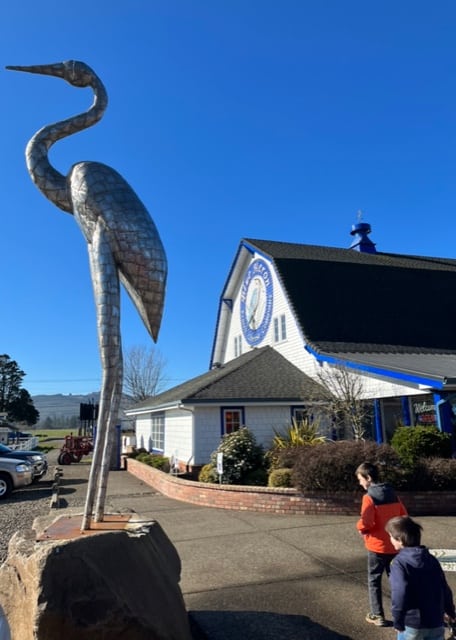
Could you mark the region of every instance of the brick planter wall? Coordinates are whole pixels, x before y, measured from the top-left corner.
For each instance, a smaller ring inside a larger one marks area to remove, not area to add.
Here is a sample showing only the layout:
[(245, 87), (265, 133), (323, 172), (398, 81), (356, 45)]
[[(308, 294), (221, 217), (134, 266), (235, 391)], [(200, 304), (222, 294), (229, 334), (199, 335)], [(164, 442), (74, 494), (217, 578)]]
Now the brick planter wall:
[[(338, 515), (359, 515), (362, 491), (329, 493), (321, 492), (300, 494), (294, 489), (209, 484), (186, 480), (165, 473), (128, 457), (126, 463), (127, 471), (167, 497), (202, 506), (290, 515), (294, 514), (311, 515), (333, 514)], [(437, 515), (456, 515), (456, 492), (445, 492), (401, 492), (400, 496), (411, 516)]]

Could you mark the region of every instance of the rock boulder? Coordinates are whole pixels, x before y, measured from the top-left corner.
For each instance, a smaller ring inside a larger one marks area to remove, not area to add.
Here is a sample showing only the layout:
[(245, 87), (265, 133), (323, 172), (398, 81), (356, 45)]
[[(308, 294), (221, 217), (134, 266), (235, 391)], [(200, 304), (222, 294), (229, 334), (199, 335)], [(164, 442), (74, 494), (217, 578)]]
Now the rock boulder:
[(10, 542), (7, 560), (0, 568), (0, 600), (10, 626), (12, 640), (191, 640), (188, 618), (179, 584), (181, 565), (177, 551), (158, 523), (154, 522), (137, 523), (119, 531), (105, 531), (89, 535), (82, 534), (72, 539), (37, 540), (36, 528), (25, 533), (16, 533)]

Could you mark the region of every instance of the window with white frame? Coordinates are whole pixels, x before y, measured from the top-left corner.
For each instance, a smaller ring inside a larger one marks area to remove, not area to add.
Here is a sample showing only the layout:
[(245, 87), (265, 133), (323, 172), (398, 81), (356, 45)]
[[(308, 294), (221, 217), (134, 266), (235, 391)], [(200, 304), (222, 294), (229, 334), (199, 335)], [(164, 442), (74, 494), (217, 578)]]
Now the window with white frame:
[(274, 318), (274, 342), (278, 342), (286, 340), (287, 336), (286, 325), (286, 314), (282, 314)]
[(232, 433), (238, 430), (243, 424), (244, 419), (243, 412), (243, 408), (222, 408), (222, 434), (224, 435)]
[(149, 449), (155, 451), (164, 451), (164, 441), (165, 421), (164, 414), (162, 413), (160, 414), (153, 414), (151, 417), (151, 421), (150, 444)]
[(239, 335), (234, 337), (234, 353), (235, 357), (242, 355), (242, 339), (241, 335)]

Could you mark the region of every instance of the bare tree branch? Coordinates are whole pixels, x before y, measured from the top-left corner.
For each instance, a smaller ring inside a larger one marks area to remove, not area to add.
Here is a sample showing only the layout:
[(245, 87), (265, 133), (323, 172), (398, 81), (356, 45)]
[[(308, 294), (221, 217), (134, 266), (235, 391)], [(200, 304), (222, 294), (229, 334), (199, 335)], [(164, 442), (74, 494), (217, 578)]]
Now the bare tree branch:
[(140, 346), (134, 346), (125, 352), (124, 359), (124, 390), (135, 402), (139, 402), (148, 398), (156, 395), (162, 391), (164, 386), (164, 376), (166, 363), (161, 353), (155, 347)]
[(338, 438), (346, 438), (348, 428), (356, 441), (364, 438), (367, 422), (371, 419), (372, 404), (364, 399), (364, 387), (362, 378), (341, 365), (333, 367), (320, 367), (316, 373), (317, 380), (321, 386), (322, 400), (323, 400), (321, 412), (325, 414), (334, 426)]

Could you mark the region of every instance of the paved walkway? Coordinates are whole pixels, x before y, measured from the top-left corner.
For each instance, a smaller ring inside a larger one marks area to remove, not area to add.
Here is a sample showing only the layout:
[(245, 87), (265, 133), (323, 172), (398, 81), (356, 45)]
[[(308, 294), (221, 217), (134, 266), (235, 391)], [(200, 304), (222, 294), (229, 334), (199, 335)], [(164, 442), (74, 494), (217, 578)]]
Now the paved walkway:
[[(206, 508), (180, 502), (164, 497), (125, 471), (110, 471), (105, 513), (134, 511), (148, 519), (157, 520), (175, 545), (182, 561), (181, 589), (192, 620), (196, 623), (194, 640), (292, 640), (297, 639), (334, 640), (343, 637), (359, 640), (370, 638), (395, 640), (393, 627), (377, 628), (363, 621), (367, 611), (366, 556), (362, 542), (354, 527), (356, 518), (347, 516), (284, 516)], [(84, 502), (89, 464), (83, 462), (63, 468), (62, 497), (67, 507), (81, 507)], [(431, 547), (448, 548), (455, 545), (456, 517), (419, 517), (418, 521), (424, 526), (424, 543)], [(449, 582), (456, 595), (456, 573), (447, 573)], [(385, 580), (385, 610), (389, 611), (388, 585)]]

